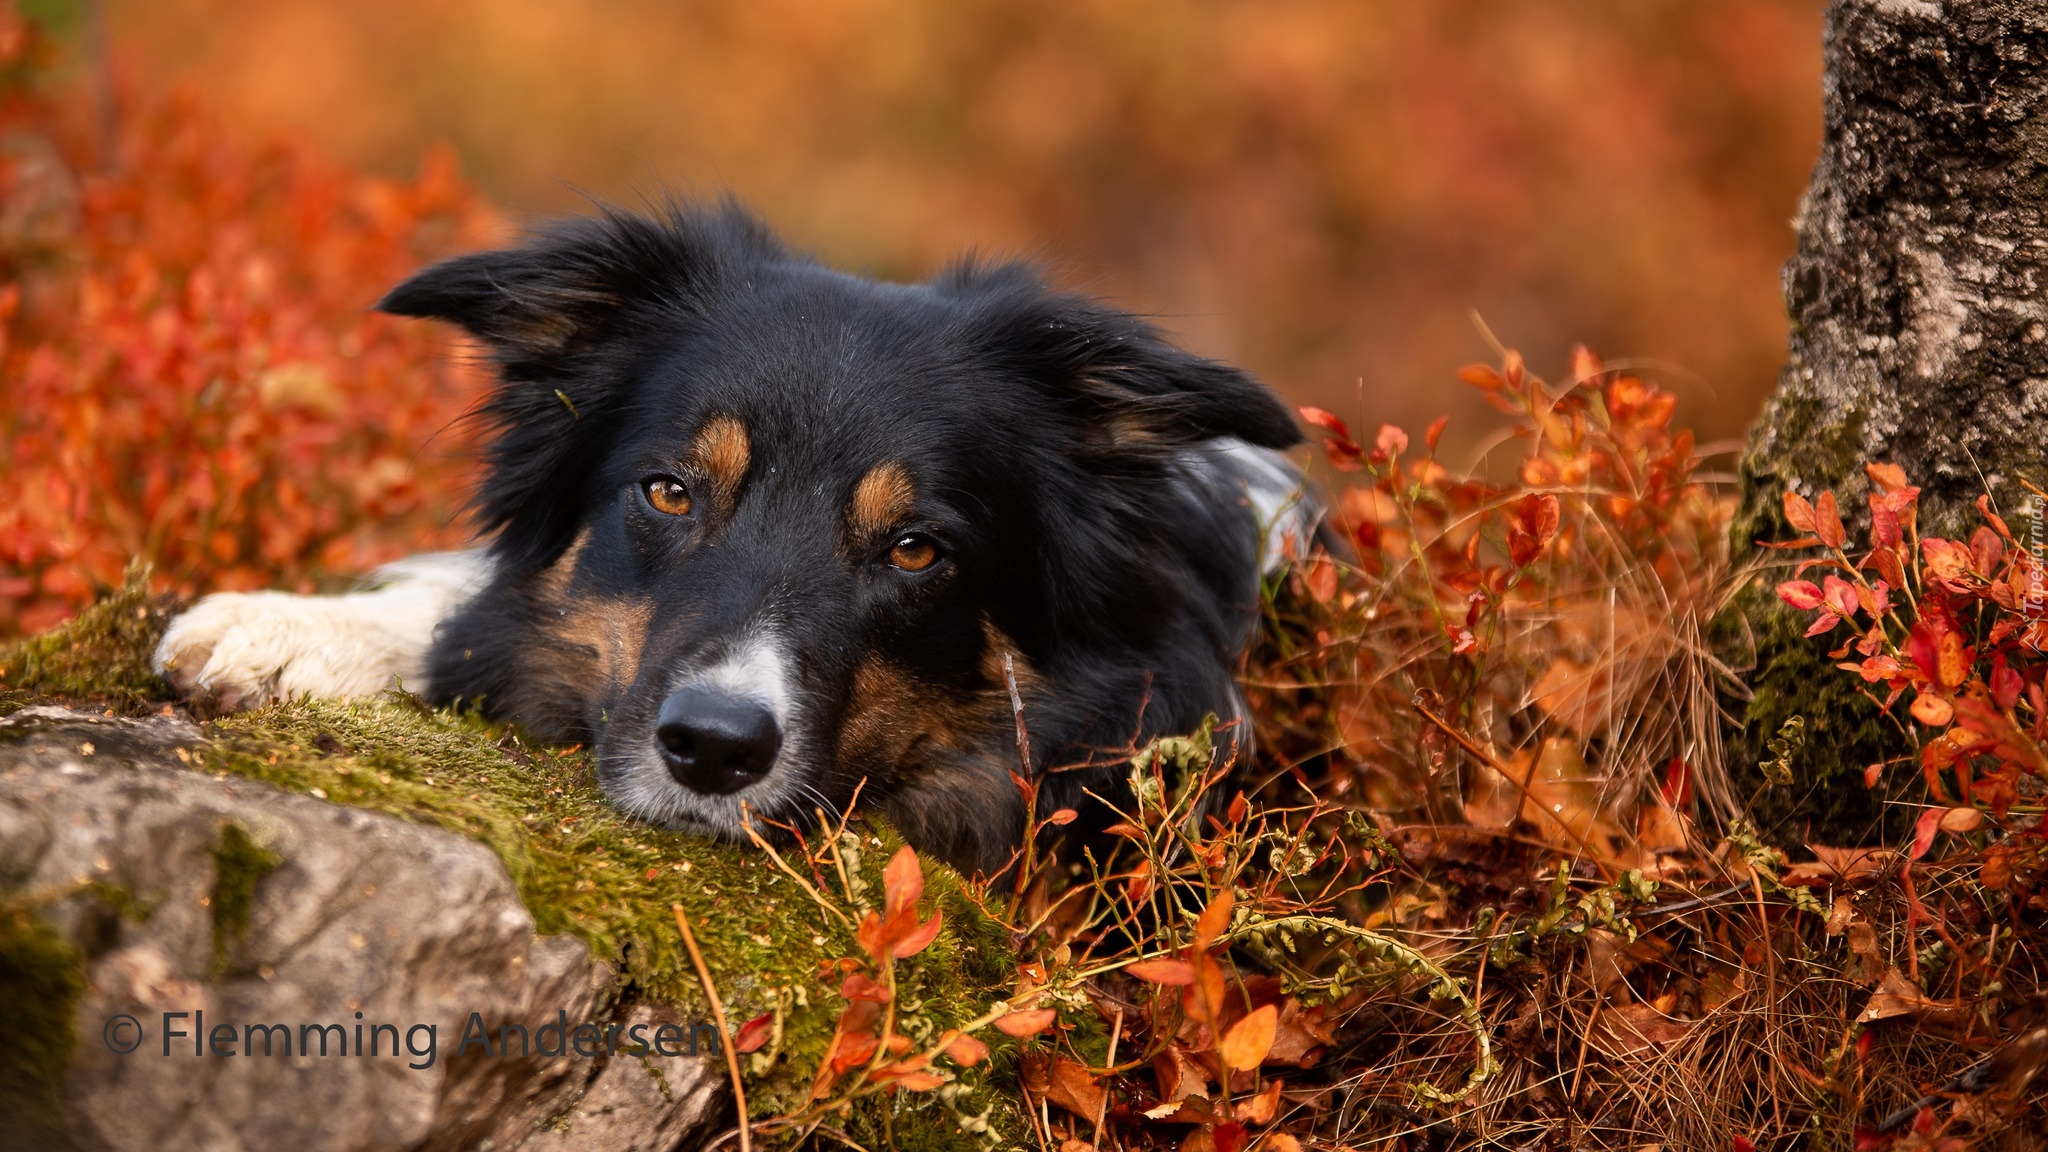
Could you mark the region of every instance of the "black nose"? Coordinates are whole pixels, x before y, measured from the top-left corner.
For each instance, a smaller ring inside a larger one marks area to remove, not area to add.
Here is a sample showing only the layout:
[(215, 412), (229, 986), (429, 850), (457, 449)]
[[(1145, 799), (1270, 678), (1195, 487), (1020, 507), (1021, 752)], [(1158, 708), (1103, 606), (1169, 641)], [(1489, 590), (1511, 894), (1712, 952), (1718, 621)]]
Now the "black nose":
[(763, 706), (750, 700), (703, 688), (685, 687), (666, 698), (659, 712), (656, 736), (669, 770), (678, 782), (698, 793), (725, 794), (737, 791), (766, 775), (774, 763), (782, 738), (773, 715)]

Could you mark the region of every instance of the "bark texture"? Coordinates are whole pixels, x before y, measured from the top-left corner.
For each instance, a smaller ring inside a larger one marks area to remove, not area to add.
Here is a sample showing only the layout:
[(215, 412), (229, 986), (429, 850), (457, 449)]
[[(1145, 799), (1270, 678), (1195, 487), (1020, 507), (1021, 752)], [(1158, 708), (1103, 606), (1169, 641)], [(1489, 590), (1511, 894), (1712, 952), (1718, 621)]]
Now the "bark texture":
[[(1895, 461), (1922, 489), (1922, 534), (1969, 535), (1975, 497), (1986, 492), (2016, 527), (2028, 496), (2020, 481), (2048, 484), (2048, 179), (2048, 0), (1834, 0), (1827, 17), (1823, 147), (1797, 219), (1799, 245), (1783, 276), (1792, 329), (1788, 363), (1742, 459), (1741, 540), (1787, 538), (1779, 504), (1787, 488), (1809, 497), (1832, 487), (1858, 541), (1867, 527), (1865, 461)], [(1810, 736), (1794, 789), (1766, 790), (1757, 814), (1794, 840), (1804, 831), (1784, 826), (1793, 812), (1803, 813), (1816, 834), (1837, 837), (1873, 832), (1885, 797), (1862, 789), (1862, 766), (1899, 750), (1874, 713), (1772, 597), (1766, 579), (1746, 604), (1758, 660), (1744, 730), (1730, 746), (1738, 772), (1758, 759), (1762, 745), (1790, 715), (1805, 715)]]

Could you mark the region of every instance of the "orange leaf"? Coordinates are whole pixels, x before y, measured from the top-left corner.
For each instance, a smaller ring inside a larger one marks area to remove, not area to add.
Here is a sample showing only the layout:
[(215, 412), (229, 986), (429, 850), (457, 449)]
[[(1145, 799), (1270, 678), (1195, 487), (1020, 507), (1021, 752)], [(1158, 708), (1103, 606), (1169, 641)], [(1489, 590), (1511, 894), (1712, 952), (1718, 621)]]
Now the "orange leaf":
[(1268, 1004), (1251, 1012), (1231, 1027), (1218, 1042), (1217, 1053), (1224, 1065), (1234, 1070), (1249, 1071), (1257, 1068), (1271, 1048), (1277, 1030), (1277, 1007)]
[(884, 918), (892, 918), (903, 909), (912, 905), (922, 894), (924, 883), (923, 873), (914, 850), (906, 845), (898, 850), (892, 857), (884, 872)]
[(1953, 706), (1949, 701), (1939, 696), (1926, 693), (1918, 694), (1910, 707), (1911, 714), (1920, 723), (1933, 727), (1939, 727), (1948, 724), (1953, 717)]
[(1312, 599), (1319, 604), (1329, 602), (1338, 592), (1338, 572), (1335, 564), (1327, 553), (1319, 551), (1310, 563), (1303, 575), (1304, 583)]
[(1077, 810), (1070, 808), (1062, 808), (1052, 813), (1044, 819), (1044, 823), (1059, 826), (1067, 825), (1077, 818)]
[(1805, 533), (1814, 533), (1816, 529), (1815, 511), (1812, 505), (1803, 497), (1788, 489), (1783, 495), (1783, 510), (1786, 521), (1795, 530)]
[(1135, 962), (1124, 969), (1134, 977), (1151, 983), (1172, 986), (1187, 986), (1193, 984), (1195, 979), (1194, 970), (1186, 961), (1166, 958), (1157, 958)]
[(1217, 894), (1199, 916), (1195, 930), (1195, 948), (1206, 948), (1228, 928), (1234, 903), (1234, 895), (1228, 888)]
[(986, 1044), (964, 1033), (950, 1030), (941, 1037), (939, 1047), (942, 1052), (961, 1065), (970, 1067), (979, 1063), (987, 1057), (989, 1050)]
[(994, 1021), (994, 1026), (1006, 1034), (1020, 1039), (1034, 1036), (1050, 1028), (1055, 1020), (1057, 1012), (1053, 1009), (1034, 1009), (1010, 1013)]
[(891, 949), (891, 955), (897, 959), (904, 959), (917, 954), (932, 943), (939, 931), (943, 920), (943, 912), (935, 910), (933, 916), (921, 925), (895, 942)]
[(1846, 533), (1838, 513), (1836, 500), (1832, 491), (1823, 491), (1816, 502), (1813, 509), (1814, 523), (1813, 530), (1826, 546), (1840, 548), (1846, 542)]
[(1875, 487), (1881, 492), (1889, 494), (1901, 491), (1908, 486), (1907, 478), (1902, 468), (1896, 464), (1880, 463), (1866, 463), (1864, 467), (1867, 476)]

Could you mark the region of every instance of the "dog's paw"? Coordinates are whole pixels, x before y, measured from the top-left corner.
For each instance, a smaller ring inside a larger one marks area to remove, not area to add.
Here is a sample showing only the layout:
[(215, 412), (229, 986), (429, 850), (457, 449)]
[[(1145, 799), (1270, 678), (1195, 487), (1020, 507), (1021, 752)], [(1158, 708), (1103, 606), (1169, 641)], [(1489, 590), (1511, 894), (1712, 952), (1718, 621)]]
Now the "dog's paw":
[(375, 696), (417, 670), (425, 645), (424, 639), (405, 643), (356, 597), (302, 596), (275, 592), (219, 593), (204, 598), (191, 610), (173, 620), (153, 656), (153, 667), (181, 694), (206, 696), (217, 707), (231, 712), (298, 695), (342, 699)]

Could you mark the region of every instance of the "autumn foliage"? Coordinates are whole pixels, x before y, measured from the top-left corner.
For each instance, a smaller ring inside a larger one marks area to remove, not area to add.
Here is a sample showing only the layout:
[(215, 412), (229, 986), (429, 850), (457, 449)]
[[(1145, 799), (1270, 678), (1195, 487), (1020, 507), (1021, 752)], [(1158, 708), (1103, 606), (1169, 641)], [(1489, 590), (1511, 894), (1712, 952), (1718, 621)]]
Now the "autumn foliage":
[[(1981, 522), (1967, 541), (1921, 536), (1917, 532), (1919, 490), (1896, 464), (1868, 464), (1869, 545), (1855, 554), (1834, 493), (1825, 490), (1813, 502), (1789, 490), (1783, 497), (1786, 522), (1805, 536), (1773, 547), (1820, 552), (1799, 562), (1794, 578), (1778, 584), (1777, 595), (1794, 609), (1814, 614), (1806, 635), (1841, 640), (1829, 654), (1859, 680), (1899, 737), (1900, 756), (1867, 766), (1864, 784), (1875, 788), (1891, 767), (1917, 768), (1924, 778), (1927, 805), (1918, 819), (1910, 859), (1924, 858), (1939, 833), (1968, 834), (1981, 885), (2038, 910), (2048, 910), (2048, 898), (2038, 891), (2044, 846), (2037, 807), (2048, 788), (2048, 659), (2048, 562), (2020, 542), (1986, 496), (1976, 502)], [(1818, 569), (1820, 584), (1803, 577)]]
[(428, 258), (479, 243), (495, 221), (442, 151), (428, 156), (413, 181), (375, 179), (335, 165), (296, 142), (247, 143), (226, 132), (193, 98), (121, 103), (105, 135), (82, 93), (50, 86), (39, 73), (45, 46), (16, 16), (0, 11), (0, 129), (11, 142), (0, 162), (0, 462), (10, 496), (0, 507), (0, 634), (41, 630), (84, 605), (136, 558), (154, 563), (159, 583), (185, 593), (272, 586), (300, 588), (464, 536), (457, 522), (468, 409), (478, 380), (439, 332), (368, 311), (384, 290)]

